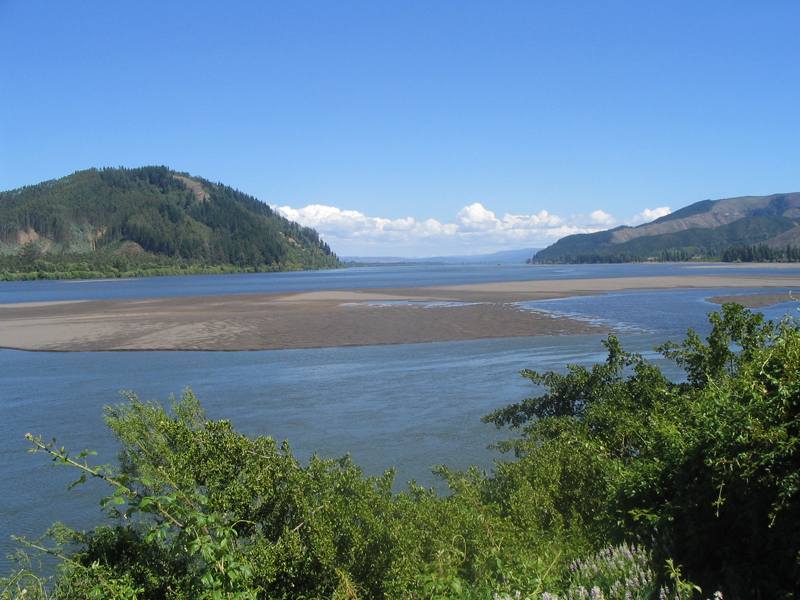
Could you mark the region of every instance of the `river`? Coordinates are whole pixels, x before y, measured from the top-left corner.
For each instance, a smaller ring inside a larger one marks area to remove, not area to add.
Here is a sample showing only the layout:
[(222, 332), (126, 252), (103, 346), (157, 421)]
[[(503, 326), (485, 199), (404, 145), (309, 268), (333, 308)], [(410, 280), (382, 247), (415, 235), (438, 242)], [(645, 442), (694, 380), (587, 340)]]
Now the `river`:
[[(588, 364), (605, 359), (600, 336), (538, 337), (392, 346), (251, 352), (137, 352), (55, 353), (0, 350), (0, 557), (14, 549), (10, 534), (37, 537), (56, 519), (74, 527), (90, 527), (103, 521), (98, 502), (106, 490), (99, 481), (65, 490), (78, 474), (62, 466), (53, 467), (44, 455), (27, 453), (26, 432), (52, 439), (76, 453), (87, 448), (98, 452), (97, 464), (115, 462), (118, 446), (103, 424), (103, 407), (123, 401), (120, 390), (132, 390), (144, 400), (156, 399), (164, 403), (190, 385), (212, 419), (230, 419), (238, 430), (250, 436), (268, 435), (280, 441), (288, 439), (296, 456), (304, 461), (314, 453), (327, 458), (349, 453), (369, 476), (395, 466), (400, 489), (408, 479), (444, 491), (429, 466), (443, 464), (458, 469), (474, 464), (488, 470), (499, 456), (485, 447), (510, 433), (480, 422), (480, 417), (504, 405), (524, 399), (536, 391), (517, 373), (526, 368), (563, 371), (567, 364)], [(697, 274), (697, 270), (679, 265), (594, 265), (586, 266), (432, 266), (353, 268), (339, 271), (148, 278), (125, 280), (14, 282), (0, 284), (0, 303), (94, 299), (163, 297), (459, 284), (525, 280)], [(667, 339), (680, 340), (687, 327), (707, 332), (706, 313), (719, 308), (704, 299), (717, 294), (745, 293), (754, 291), (709, 289), (629, 292), (530, 303), (528, 307), (610, 324), (620, 329), (625, 347), (658, 361), (673, 379), (681, 374), (651, 349)], [(761, 311), (775, 319), (795, 308), (790, 302)], [(0, 572), (7, 572), (10, 564), (0, 558)], [(746, 268), (747, 275), (774, 270)], [(800, 269), (786, 269), (781, 274), (798, 274)]]

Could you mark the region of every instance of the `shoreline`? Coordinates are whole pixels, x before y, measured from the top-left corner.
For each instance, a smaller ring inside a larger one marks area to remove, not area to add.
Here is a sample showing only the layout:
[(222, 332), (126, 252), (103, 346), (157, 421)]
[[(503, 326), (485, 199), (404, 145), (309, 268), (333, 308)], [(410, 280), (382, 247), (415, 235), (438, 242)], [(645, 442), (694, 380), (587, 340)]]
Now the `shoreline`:
[(800, 276), (787, 276), (778, 272), (771, 275), (698, 275), (529, 281), (440, 286), (168, 298), (47, 302), (0, 305), (0, 348), (29, 351), (71, 352), (104, 351), (254, 351), (442, 342), (547, 335), (607, 334), (614, 329), (518, 306), (519, 302), (602, 294), (610, 292), (641, 289), (752, 289), (754, 293), (741, 296), (713, 296), (712, 302), (736, 301), (752, 309), (792, 300), (788, 294), (769, 293), (770, 288), (800, 289)]

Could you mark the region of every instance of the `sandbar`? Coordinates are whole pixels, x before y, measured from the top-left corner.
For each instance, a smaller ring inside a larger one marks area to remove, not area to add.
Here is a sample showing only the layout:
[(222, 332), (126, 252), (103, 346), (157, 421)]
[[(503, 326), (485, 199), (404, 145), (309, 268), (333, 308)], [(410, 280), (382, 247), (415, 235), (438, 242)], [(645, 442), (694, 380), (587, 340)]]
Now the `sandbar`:
[(546, 335), (572, 335), (611, 332), (608, 327), (520, 307), (518, 302), (604, 293), (621, 290), (694, 288), (699, 289), (746, 288), (761, 292), (779, 288), (800, 289), (800, 277), (778, 272), (768, 275), (695, 275), (531, 281), (449, 286), (188, 297), (15, 304), (0, 305), (0, 348), (38, 351), (234, 351), (313, 348), (439, 342)]
[[(783, 292), (779, 293), (767, 292), (761, 293), (713, 296), (706, 300), (716, 304), (735, 303), (750, 309), (758, 309), (783, 303), (800, 301), (800, 293)], [(800, 308), (800, 303), (797, 307)]]

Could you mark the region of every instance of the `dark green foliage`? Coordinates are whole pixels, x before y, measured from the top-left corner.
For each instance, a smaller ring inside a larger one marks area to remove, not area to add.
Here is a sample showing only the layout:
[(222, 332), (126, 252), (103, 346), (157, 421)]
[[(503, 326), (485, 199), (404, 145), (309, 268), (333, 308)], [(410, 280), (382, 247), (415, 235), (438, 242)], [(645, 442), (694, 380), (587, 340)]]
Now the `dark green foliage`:
[[(110, 169), (81, 171), (62, 179), (0, 193), (0, 240), (9, 249), (20, 239), (32, 238), (14, 253), (0, 255), (0, 279), (21, 279), (112, 276), (139, 274), (157, 274), (160, 269), (175, 275), (189, 269), (193, 272), (214, 272), (225, 266), (240, 271), (255, 271), (334, 267), (340, 265), (335, 256), (314, 230), (300, 226), (276, 214), (265, 204), (252, 197), (226, 186), (174, 173), (165, 167), (145, 167), (137, 169)], [(40, 252), (38, 256), (31, 255), (34, 247)]]
[(131, 588), (138, 590), (141, 597), (162, 600), (174, 597), (174, 591), (190, 585), (190, 568), (185, 555), (177, 554), (155, 541), (147, 541), (137, 527), (117, 525), (100, 527), (88, 532), (75, 532), (59, 526), (52, 531), (53, 535), (58, 541), (82, 548), (72, 557), (76, 564), (68, 571), (69, 575), (60, 581), (59, 598), (72, 599), (86, 598), (96, 582), (96, 577), (91, 576), (92, 565), (101, 565), (114, 569)]
[(617, 245), (619, 251), (626, 251), (642, 255), (650, 255), (655, 252), (684, 248), (705, 248), (707, 254), (718, 254), (715, 248), (723, 248), (729, 245), (746, 244), (757, 242), (774, 237), (795, 227), (795, 222), (785, 217), (752, 217), (737, 220), (730, 224), (708, 229), (695, 228), (669, 234), (636, 238), (626, 243)]
[[(752, 315), (737, 305), (725, 305), (722, 315), (712, 315), (713, 331), (706, 345), (694, 334), (679, 346), (667, 345), (663, 351), (685, 367), (689, 381), (675, 388), (678, 395), (670, 408), (671, 428), (665, 423), (647, 460), (653, 487), (627, 487), (631, 510), (641, 510), (643, 515), (658, 515), (658, 523), (672, 530), (676, 558), (689, 568), (686, 573), (697, 583), (722, 582), (729, 598), (788, 597), (800, 587), (800, 496), (800, 332), (796, 323), (764, 324), (761, 315)], [(663, 461), (664, 455), (671, 456), (672, 463)]]
[(585, 255), (596, 253), (598, 248), (610, 246), (614, 231), (621, 228), (611, 230), (603, 231), (590, 234), (576, 234), (562, 238), (550, 246), (536, 253), (531, 262), (572, 262), (566, 260), (560, 261), (559, 257), (574, 257), (580, 255)]
[(800, 247), (789, 244), (783, 249), (770, 247), (765, 244), (760, 244), (756, 245), (734, 246), (726, 248), (722, 255), (722, 262), (800, 262)]
[(553, 261), (539, 261), (537, 256), (527, 262), (530, 264), (545, 262), (551, 262), (573, 264), (612, 264), (642, 262), (687, 262), (697, 260), (715, 260), (718, 254), (716, 250), (698, 247), (683, 247), (683, 248), (663, 250), (647, 255), (628, 252), (611, 252), (613, 251), (583, 253), (575, 255), (571, 254), (566, 254)]
[(732, 245), (754, 244), (777, 236), (797, 226), (792, 219), (780, 216), (752, 216), (735, 221), (729, 224), (713, 228), (693, 228), (673, 233), (637, 237), (627, 242), (614, 244), (597, 234), (585, 234), (567, 237), (536, 254), (530, 262), (607, 263), (661, 261), (718, 260), (724, 249)]
[(752, 212), (752, 216), (762, 216), (767, 217), (776, 216), (780, 216), (790, 209), (794, 207), (795, 203), (785, 194), (780, 194), (773, 197), (767, 206)]
[[(176, 405), (176, 418), (166, 420), (159, 406), (142, 403), (131, 396), (131, 404), (109, 411), (109, 424), (124, 444), (125, 449), (121, 457), (125, 474), (153, 483), (143, 493), (150, 495), (172, 490), (202, 489), (206, 498), (205, 511), (221, 515), (235, 529), (238, 545), (258, 564), (253, 571), (251, 586), (265, 590), (272, 597), (309, 597), (330, 596), (341, 583), (340, 571), (347, 570), (349, 580), (361, 588), (380, 588), (369, 597), (380, 597), (384, 586), (393, 584), (382, 577), (371, 582), (360, 579), (359, 573), (385, 572), (392, 561), (392, 540), (398, 532), (386, 530), (382, 515), (391, 515), (394, 510), (390, 491), (393, 480), (390, 473), (382, 480), (366, 480), (359, 469), (346, 458), (336, 462), (313, 459), (308, 468), (303, 468), (292, 456), (287, 446), (280, 447), (270, 438), (249, 439), (236, 433), (229, 422), (207, 422), (192, 395), (186, 395), (181, 403)], [(381, 547), (379, 552), (370, 551), (371, 546)]]
[(692, 331), (683, 345), (666, 344), (661, 350), (686, 369), (687, 383), (669, 383), (654, 366), (639, 356), (623, 352), (615, 338), (608, 338), (608, 362), (588, 369), (573, 366), (567, 374), (524, 372), (525, 376), (546, 388), (545, 395), (495, 412), (486, 420), (520, 429), (523, 437), (500, 444), (501, 450), (513, 450), (521, 460), (502, 464), (494, 484), (515, 492), (527, 486), (550, 521), (578, 526), (592, 540), (622, 541), (634, 533), (656, 541), (657, 556), (683, 565), (686, 577), (706, 590), (722, 589), (726, 598), (788, 598), (800, 585), (800, 497), (800, 331), (794, 322), (768, 323), (737, 305), (725, 305), (722, 314), (712, 314), (713, 331), (705, 343)]

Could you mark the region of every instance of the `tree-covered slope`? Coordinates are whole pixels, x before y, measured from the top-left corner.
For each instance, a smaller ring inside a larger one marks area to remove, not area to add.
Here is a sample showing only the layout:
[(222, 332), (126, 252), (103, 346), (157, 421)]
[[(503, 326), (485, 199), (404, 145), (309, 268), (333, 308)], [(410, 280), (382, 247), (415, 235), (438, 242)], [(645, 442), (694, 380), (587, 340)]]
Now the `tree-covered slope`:
[(227, 186), (172, 171), (165, 167), (144, 167), (135, 169), (88, 169), (59, 179), (0, 193), (0, 269), (10, 273), (60, 273), (78, 270), (108, 274), (109, 269), (121, 272), (131, 269), (176, 268), (254, 270), (273, 270), (327, 268), (339, 266), (339, 261), (314, 230), (294, 223), (277, 214), (265, 203)]
[(719, 257), (728, 247), (762, 244), (775, 248), (783, 248), (800, 238), (800, 192), (759, 197), (745, 197), (698, 202), (652, 222), (636, 227), (624, 227), (588, 234), (577, 234), (563, 238), (534, 256), (532, 262), (587, 262), (645, 260), (649, 259), (684, 260), (696, 256), (707, 258)]

